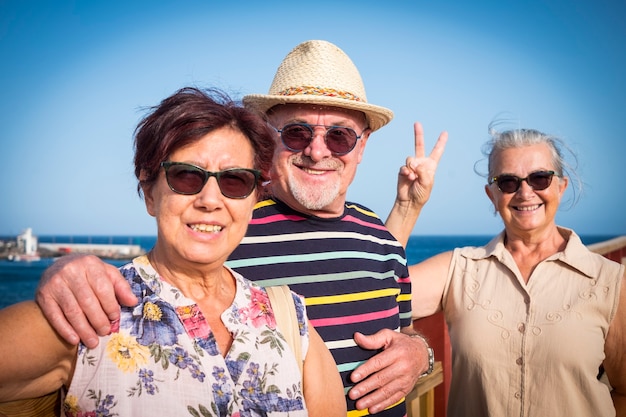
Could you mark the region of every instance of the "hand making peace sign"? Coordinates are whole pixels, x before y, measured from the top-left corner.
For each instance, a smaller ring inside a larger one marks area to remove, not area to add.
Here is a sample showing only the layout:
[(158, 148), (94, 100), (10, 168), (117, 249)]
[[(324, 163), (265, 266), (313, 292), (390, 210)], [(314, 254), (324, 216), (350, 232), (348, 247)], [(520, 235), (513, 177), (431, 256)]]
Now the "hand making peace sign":
[(421, 210), (428, 200), (432, 191), (436, 169), (440, 159), (444, 152), (449, 134), (445, 131), (441, 133), (429, 157), (425, 156), (424, 134), (422, 124), (417, 121), (414, 125), (415, 157), (406, 157), (406, 163), (400, 169), (398, 175), (397, 193), (395, 202), (385, 224), (394, 237), (406, 247), (410, 235)]

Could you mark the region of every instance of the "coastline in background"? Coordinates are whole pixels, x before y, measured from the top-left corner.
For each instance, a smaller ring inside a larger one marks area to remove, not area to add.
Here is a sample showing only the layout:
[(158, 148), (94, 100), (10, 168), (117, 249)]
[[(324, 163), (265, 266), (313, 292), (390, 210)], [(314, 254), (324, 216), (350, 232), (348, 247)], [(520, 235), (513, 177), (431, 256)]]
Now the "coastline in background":
[[(0, 261), (0, 309), (23, 300), (32, 299), (39, 279), (44, 270), (55, 261), (51, 258), (43, 258), (39, 261), (31, 262), (20, 262)], [(408, 263), (413, 264), (442, 252), (465, 246), (482, 246), (489, 242), (494, 236), (454, 236), (450, 235), (428, 236), (415, 235), (410, 237), (406, 251)], [(152, 248), (156, 240), (156, 236), (38, 236), (39, 242), (46, 243), (79, 243), (126, 244), (139, 245), (147, 252)], [(605, 241), (616, 237), (616, 235), (582, 235), (581, 239), (585, 245)], [(104, 260), (118, 267), (124, 264), (128, 261)]]

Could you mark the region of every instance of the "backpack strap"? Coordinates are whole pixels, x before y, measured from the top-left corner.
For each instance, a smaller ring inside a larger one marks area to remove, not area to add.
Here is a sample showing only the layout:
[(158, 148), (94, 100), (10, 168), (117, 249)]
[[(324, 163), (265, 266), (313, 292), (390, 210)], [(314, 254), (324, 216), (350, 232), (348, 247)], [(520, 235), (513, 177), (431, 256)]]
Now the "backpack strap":
[(294, 353), (299, 366), (301, 376), (303, 369), (302, 346), (301, 344), (299, 326), (295, 306), (293, 299), (292, 293), (287, 285), (271, 286), (265, 288), (267, 292), (274, 314), (277, 326), (283, 335)]

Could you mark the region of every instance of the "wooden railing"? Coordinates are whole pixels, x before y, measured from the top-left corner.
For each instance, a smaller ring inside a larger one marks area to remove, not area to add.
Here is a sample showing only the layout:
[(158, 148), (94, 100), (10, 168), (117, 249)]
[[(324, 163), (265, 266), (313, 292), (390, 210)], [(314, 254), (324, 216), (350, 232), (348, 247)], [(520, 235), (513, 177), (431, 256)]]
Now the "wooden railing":
[(606, 241), (593, 244), (586, 246), (591, 251), (600, 254), (607, 258), (612, 260), (626, 265), (626, 236), (620, 236)]
[[(429, 392), (428, 397), (424, 396), (423, 402), (427, 403), (426, 408), (430, 411), (426, 414), (422, 414), (416, 413), (412, 416), (409, 412), (409, 417), (426, 415), (429, 417), (445, 417), (451, 378), (451, 349), (449, 336), (447, 327), (443, 313), (439, 312), (431, 316), (414, 321), (414, 328), (418, 331), (426, 336), (431, 346), (435, 352), (435, 360), (441, 362), (443, 371), (443, 382), (433, 388), (434, 392)], [(621, 236), (610, 240), (593, 244), (587, 246), (592, 252), (600, 254), (609, 259), (626, 265), (626, 236)]]

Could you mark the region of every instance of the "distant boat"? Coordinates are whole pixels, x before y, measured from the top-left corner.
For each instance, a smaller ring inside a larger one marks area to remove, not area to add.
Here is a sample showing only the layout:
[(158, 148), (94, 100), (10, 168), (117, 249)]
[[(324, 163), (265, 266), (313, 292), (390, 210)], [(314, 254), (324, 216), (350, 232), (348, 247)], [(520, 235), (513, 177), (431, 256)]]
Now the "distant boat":
[(15, 262), (33, 262), (40, 261), (41, 257), (37, 254), (11, 254), (6, 258), (10, 261)]

